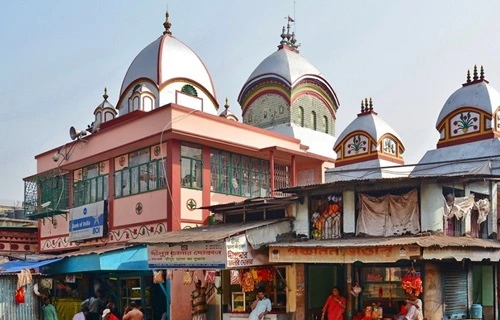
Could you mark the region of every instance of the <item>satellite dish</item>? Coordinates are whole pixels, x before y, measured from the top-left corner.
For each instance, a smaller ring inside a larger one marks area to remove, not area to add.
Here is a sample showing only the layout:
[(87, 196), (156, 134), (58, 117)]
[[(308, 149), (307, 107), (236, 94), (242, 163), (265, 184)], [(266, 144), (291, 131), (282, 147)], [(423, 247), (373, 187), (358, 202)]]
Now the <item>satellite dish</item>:
[(72, 126), (70, 129), (70, 136), (72, 140), (80, 139), (81, 137), (86, 135), (86, 132), (75, 129), (76, 128)]

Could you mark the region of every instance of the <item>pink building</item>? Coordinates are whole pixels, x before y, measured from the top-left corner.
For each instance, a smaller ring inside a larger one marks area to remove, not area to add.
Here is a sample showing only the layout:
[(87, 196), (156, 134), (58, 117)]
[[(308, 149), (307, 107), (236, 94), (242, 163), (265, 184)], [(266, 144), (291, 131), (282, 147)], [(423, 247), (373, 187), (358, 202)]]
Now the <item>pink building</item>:
[[(279, 48), (258, 66), (243, 86), (239, 98), (243, 111), (243, 124), (232, 114), (226, 101), (225, 110), (221, 113), (212, 77), (200, 57), (185, 44), (172, 35), (169, 17), (167, 12), (163, 34), (140, 52), (127, 70), (115, 108), (109, 101), (105, 90), (104, 101), (95, 108), (93, 124), (83, 132), (72, 128), (70, 134), (72, 141), (36, 155), (37, 173), (25, 179), (26, 215), (38, 220), (38, 244), (40, 253), (55, 254), (65, 259), (48, 265), (45, 271), (54, 277), (55, 282), (67, 287), (79, 298), (87, 298), (97, 286), (106, 288), (117, 304), (118, 312), (133, 299), (141, 299), (147, 319), (159, 319), (165, 308), (165, 297), (152, 281), (144, 247), (124, 247), (128, 241), (208, 223), (209, 210), (196, 208), (259, 197), (279, 196), (276, 189), (324, 182), (324, 169), (334, 163), (335, 116), (339, 103), (332, 88), (317, 69), (298, 53), (294, 35), (284, 30)], [(171, 295), (172, 300), (188, 297), (192, 287), (176, 286)], [(70, 304), (64, 305), (64, 292), (55, 292), (61, 295), (59, 309), (70, 308)], [(187, 305), (174, 310), (180, 314), (188, 314)]]

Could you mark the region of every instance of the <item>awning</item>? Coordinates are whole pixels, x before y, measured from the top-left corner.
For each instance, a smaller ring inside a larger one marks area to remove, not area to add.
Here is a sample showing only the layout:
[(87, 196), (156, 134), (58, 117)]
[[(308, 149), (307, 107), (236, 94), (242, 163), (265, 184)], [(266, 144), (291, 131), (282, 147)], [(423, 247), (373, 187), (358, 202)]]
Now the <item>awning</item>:
[[(129, 243), (154, 244), (176, 244), (194, 242), (211, 242), (220, 241), (237, 234), (249, 231), (255, 232), (254, 229), (264, 228), (271, 225), (282, 224), (279, 229), (291, 231), (291, 219), (278, 219), (276, 220), (270, 220), (249, 222), (231, 223), (211, 225), (194, 228), (189, 228), (141, 238), (129, 241)], [(252, 235), (252, 243), (260, 245), (259, 241)], [(274, 238), (271, 242), (277, 241), (275, 237)]]
[(270, 244), (270, 262), (291, 262), (318, 263), (322, 262), (337, 263), (352, 263), (357, 261), (366, 262), (392, 262), (405, 259), (444, 259), (453, 258), (460, 260), (467, 258), (477, 262), (486, 259), (497, 261), (500, 257), (500, 243), (494, 240), (483, 239), (468, 237), (454, 237), (439, 235), (424, 235), (419, 236), (374, 238), (358, 238), (323, 240), (312, 240), (300, 242), (286, 242)]
[(56, 259), (51, 259), (39, 261), (18, 260), (6, 262), (0, 265), (0, 273), (14, 273), (22, 271), (24, 269), (37, 269), (43, 266), (45, 266), (61, 260), (61, 258), (54, 258)]
[(85, 272), (89, 272), (106, 271), (110, 272), (115, 271), (149, 271), (147, 264), (147, 250), (145, 246), (137, 246), (127, 247), (124, 245), (110, 245), (108, 246), (93, 248), (85, 248), (81, 250), (63, 254), (64, 258), (62, 260), (43, 268), (43, 272), (47, 274), (63, 274)]

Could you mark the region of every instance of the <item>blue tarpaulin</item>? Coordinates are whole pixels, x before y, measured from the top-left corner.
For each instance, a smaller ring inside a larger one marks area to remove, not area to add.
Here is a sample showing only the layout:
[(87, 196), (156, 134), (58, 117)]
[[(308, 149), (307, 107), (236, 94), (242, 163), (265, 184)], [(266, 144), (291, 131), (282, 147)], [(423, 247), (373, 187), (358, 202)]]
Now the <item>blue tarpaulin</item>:
[(36, 269), (42, 266), (61, 260), (63, 258), (58, 258), (54, 259), (51, 259), (39, 261), (22, 260), (18, 260), (6, 262), (2, 264), (0, 264), (0, 273), (14, 273), (19, 272), (24, 269)]

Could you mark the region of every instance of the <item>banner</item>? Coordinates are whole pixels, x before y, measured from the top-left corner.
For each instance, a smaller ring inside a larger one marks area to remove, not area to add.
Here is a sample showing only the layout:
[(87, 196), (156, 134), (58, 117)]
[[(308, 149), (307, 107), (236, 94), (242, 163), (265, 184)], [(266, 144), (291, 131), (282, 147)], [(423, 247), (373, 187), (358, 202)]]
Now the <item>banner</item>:
[(192, 243), (177, 245), (160, 244), (156, 245), (148, 245), (148, 267), (152, 269), (224, 269), (226, 266), (225, 262), (226, 258), (223, 242), (212, 242), (210, 243)]
[(69, 216), (69, 241), (81, 241), (92, 238), (100, 238), (105, 235), (104, 231), (105, 227), (107, 207), (104, 201), (94, 203), (70, 209)]
[(261, 265), (268, 262), (263, 259), (262, 255), (258, 254), (255, 250), (253, 250), (247, 241), (245, 234), (229, 238), (226, 239), (227, 263), (227, 268), (235, 268), (252, 266)]

